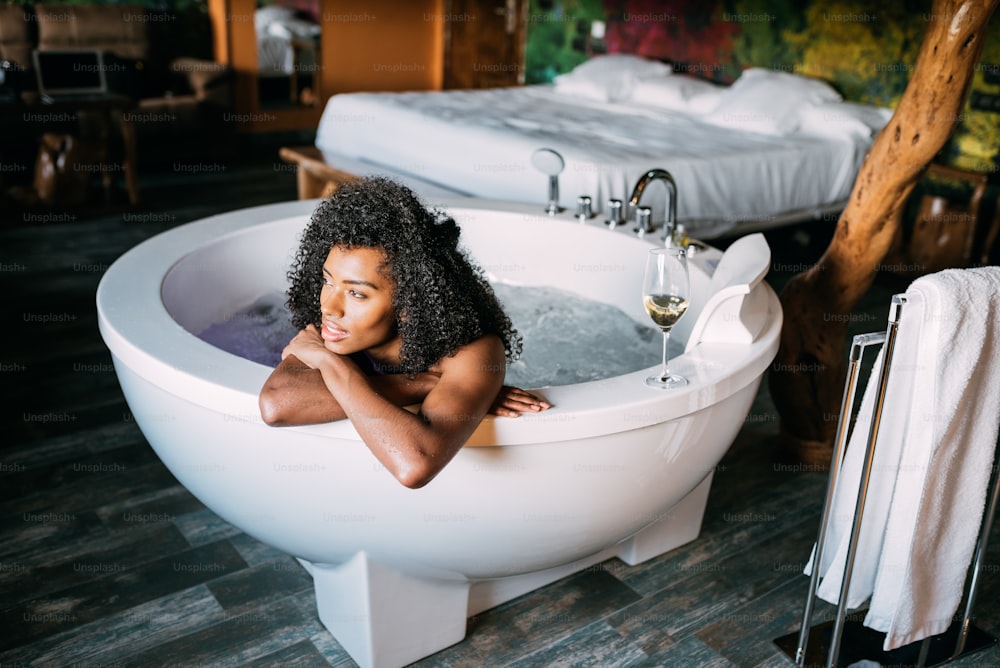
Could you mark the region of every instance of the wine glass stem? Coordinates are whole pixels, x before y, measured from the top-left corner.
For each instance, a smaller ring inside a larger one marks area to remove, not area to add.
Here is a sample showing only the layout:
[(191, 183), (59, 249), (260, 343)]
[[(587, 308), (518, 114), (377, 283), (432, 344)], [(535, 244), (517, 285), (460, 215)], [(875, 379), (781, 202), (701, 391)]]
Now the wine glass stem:
[(670, 331), (668, 327), (662, 330), (663, 335), (662, 356), (662, 362), (661, 379), (665, 380), (669, 377), (668, 362), (668, 344)]

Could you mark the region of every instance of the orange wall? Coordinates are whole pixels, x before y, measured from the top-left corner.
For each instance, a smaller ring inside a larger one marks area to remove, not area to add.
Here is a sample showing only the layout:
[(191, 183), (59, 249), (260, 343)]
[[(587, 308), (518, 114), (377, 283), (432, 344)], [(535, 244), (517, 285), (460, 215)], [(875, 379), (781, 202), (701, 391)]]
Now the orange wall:
[(405, 3), (394, 0), (323, 0), (322, 54), (324, 69), (324, 96), (335, 93), (361, 90), (378, 91), (420, 89), (442, 89), (444, 24), (443, 15), (445, 0), (411, 0)]

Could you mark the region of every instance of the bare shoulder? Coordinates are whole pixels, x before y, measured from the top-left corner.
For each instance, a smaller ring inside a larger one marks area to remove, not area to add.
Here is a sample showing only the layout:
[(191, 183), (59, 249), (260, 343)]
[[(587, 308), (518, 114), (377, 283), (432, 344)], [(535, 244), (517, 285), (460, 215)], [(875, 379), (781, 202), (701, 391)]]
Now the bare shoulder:
[[(440, 360), (431, 370), (440, 373), (439, 381), (423, 401), (421, 411), (427, 418), (444, 418), (443, 424), (461, 425), (463, 429), (474, 428), (488, 412), (502, 386), (506, 368), (502, 342), (496, 336), (485, 336), (460, 347), (455, 353)], [(464, 416), (462, 420), (455, 420), (456, 415)]]
[(486, 335), (462, 346), (454, 353), (441, 359), (432, 369), (439, 372), (443, 375), (454, 374), (486, 376), (504, 376), (506, 369), (505, 353), (502, 341), (496, 335)]

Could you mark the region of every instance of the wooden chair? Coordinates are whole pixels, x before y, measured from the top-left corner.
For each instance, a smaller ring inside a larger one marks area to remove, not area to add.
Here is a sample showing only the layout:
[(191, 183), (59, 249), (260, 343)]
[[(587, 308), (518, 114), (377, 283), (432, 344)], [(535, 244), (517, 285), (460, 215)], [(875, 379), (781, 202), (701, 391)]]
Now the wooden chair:
[(1000, 218), (994, 216), (989, 230), (983, 231), (981, 221), (983, 203), (988, 183), (988, 175), (933, 163), (927, 169), (926, 178), (972, 192), (967, 199), (926, 193), (920, 199), (914, 221), (905, 233), (906, 224), (899, 226), (896, 237), (884, 263), (885, 269), (901, 275), (913, 277), (936, 272), (948, 268), (961, 268), (989, 263), (989, 258), (1000, 227)]

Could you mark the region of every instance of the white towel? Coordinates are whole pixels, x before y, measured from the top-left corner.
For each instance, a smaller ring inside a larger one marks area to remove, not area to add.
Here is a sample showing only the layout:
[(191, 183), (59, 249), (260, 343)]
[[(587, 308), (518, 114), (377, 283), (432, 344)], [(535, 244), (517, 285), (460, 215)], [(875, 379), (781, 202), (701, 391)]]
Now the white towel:
[[(886, 651), (947, 630), (958, 607), (979, 528), (1000, 420), (1000, 267), (948, 270), (916, 280), (906, 294), (893, 361), (847, 606), (857, 608), (869, 595), (873, 600), (865, 624), (886, 634)], [(817, 594), (833, 603), (837, 603), (880, 363), (880, 355), (866, 390), (838, 484), (820, 573), (824, 576)]]
[(923, 297), (925, 315), (918, 354), (930, 363), (918, 367), (910, 423), (885, 534), (885, 542), (866, 625), (886, 633), (886, 651), (947, 630), (959, 605), (979, 530), (1000, 426), (1000, 266), (963, 270), (947, 270), (914, 281), (907, 293)]
[[(903, 307), (892, 363), (892, 372), (886, 390), (885, 406), (892, 407), (883, 412), (879, 428), (879, 442), (876, 448), (847, 601), (848, 609), (859, 608), (872, 595), (878, 565), (882, 555), (886, 525), (893, 494), (901, 448), (908, 422), (909, 413), (893, 407), (910, 405), (914, 391), (915, 363), (919, 328), (922, 318), (921, 305), (908, 303)], [(869, 436), (878, 383), (883, 363), (883, 351), (879, 351), (875, 360), (843, 461), (833, 502), (820, 573), (823, 578), (816, 592), (820, 597), (834, 604), (838, 602), (849, 545), (850, 536)]]

